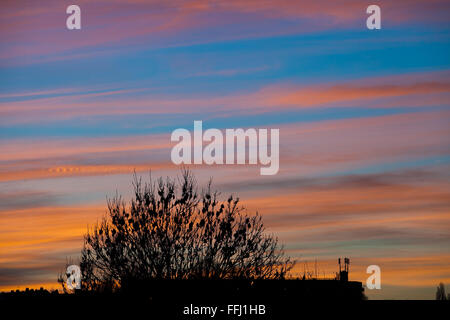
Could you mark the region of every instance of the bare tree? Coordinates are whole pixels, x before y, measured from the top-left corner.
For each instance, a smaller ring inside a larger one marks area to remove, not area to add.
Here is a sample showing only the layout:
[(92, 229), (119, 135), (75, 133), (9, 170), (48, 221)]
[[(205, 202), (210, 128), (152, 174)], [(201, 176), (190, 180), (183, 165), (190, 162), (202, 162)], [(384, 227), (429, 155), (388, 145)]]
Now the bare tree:
[(447, 297), (445, 291), (445, 287), (443, 283), (439, 283), (438, 288), (437, 286), (436, 296), (436, 300), (447, 300)]
[(258, 213), (249, 216), (239, 204), (239, 198), (230, 197), (226, 200), (219, 200), (219, 193), (211, 190), (211, 182), (199, 193), (195, 178), (186, 170), (175, 180), (159, 178), (156, 182), (143, 183), (135, 174), (133, 184), (134, 196), (128, 204), (118, 195), (108, 201), (108, 215), (85, 235), (84, 244), (81, 255), (82, 290), (93, 291), (108, 291), (123, 288), (132, 283), (143, 283), (148, 280), (166, 279), (283, 279), (295, 263), (289, 257), (285, 258), (283, 248), (278, 245), (278, 239), (265, 233), (261, 217)]

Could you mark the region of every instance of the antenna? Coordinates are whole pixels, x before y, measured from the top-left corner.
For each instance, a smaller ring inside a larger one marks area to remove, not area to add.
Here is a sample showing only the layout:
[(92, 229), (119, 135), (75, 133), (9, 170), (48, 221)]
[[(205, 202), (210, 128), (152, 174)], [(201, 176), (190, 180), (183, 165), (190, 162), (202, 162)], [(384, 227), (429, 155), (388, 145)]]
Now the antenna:
[(339, 280), (342, 281), (347, 282), (348, 280), (349, 269), (350, 259), (346, 257), (344, 259), (344, 265), (342, 270), (341, 259), (342, 258), (338, 258), (339, 268)]

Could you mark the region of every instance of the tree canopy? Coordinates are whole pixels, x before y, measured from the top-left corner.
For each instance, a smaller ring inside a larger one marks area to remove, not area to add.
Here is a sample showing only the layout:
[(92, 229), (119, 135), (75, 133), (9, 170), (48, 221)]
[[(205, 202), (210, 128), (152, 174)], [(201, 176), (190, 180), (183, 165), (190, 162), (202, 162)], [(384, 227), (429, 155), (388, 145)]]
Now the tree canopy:
[(127, 203), (119, 194), (107, 200), (108, 213), (104, 218), (86, 233), (81, 254), (81, 290), (94, 291), (123, 289), (131, 284), (142, 283), (149, 280), (178, 279), (283, 279), (296, 262), (284, 256), (283, 247), (278, 245), (278, 239), (272, 235), (266, 234), (261, 217), (258, 213), (250, 215), (240, 204), (239, 198), (231, 196), (220, 201), (220, 193), (211, 190), (211, 180), (200, 192), (195, 178), (190, 171), (183, 170), (181, 176), (175, 179), (160, 179), (144, 183), (135, 173), (133, 181), (133, 198)]

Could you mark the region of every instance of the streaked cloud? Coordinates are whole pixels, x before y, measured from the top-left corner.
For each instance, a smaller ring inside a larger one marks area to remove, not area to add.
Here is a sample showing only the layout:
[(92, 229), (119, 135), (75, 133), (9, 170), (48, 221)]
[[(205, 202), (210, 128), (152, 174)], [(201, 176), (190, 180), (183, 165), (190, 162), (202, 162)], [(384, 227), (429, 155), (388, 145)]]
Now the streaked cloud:
[[(138, 97), (130, 96), (130, 90), (115, 90), (98, 93), (84, 93), (61, 96), (41, 98), (37, 95), (34, 99), (0, 102), (0, 112), (3, 124), (26, 123), (37, 121), (55, 121), (80, 117), (105, 116), (111, 115), (168, 114), (187, 113), (191, 110), (212, 115), (224, 113), (228, 116), (235, 114), (258, 114), (283, 110), (325, 107), (329, 108), (338, 107), (360, 106), (362, 102), (366, 107), (381, 108), (400, 106), (423, 107), (434, 104), (438, 101), (441, 106), (450, 103), (450, 84), (447, 80), (449, 71), (442, 72), (405, 75), (400, 76), (360, 79), (343, 83), (325, 83), (313, 86), (295, 85), (272, 85), (264, 87), (255, 92), (237, 93), (231, 96), (215, 96), (207, 95), (195, 97), (168, 97), (145, 94)], [(439, 96), (433, 100), (426, 97)], [(417, 104), (419, 98), (421, 103)]]
[[(303, 33), (350, 28), (358, 28), (364, 24), (366, 4), (356, 0), (349, 0), (337, 2), (328, 0), (316, 1), (265, 1), (245, 0), (221, 1), (198, 0), (194, 1), (95, 1), (78, 0), (78, 5), (82, 8), (83, 20), (82, 32), (67, 37), (64, 21), (66, 17), (65, 10), (58, 1), (47, 1), (45, 7), (34, 1), (21, 1), (4, 3), (2, 13), (1, 36), (5, 43), (0, 58), (23, 63), (29, 62), (32, 57), (41, 59), (50, 54), (57, 59), (69, 55), (76, 57), (81, 53), (75, 51), (102, 45), (112, 49), (120, 42), (136, 46), (145, 39), (151, 39), (153, 46), (171, 46), (183, 44), (297, 33)], [(393, 26), (400, 24), (424, 21), (430, 24), (445, 23), (450, 9), (447, 2), (442, 0), (427, 1), (423, 0), (382, 1), (378, 3), (383, 9), (383, 24)], [(13, 41), (19, 38), (27, 40), (26, 44)], [(97, 54), (89, 50), (90, 56)]]
[(55, 0), (42, 2), (21, 0), (2, 2), (0, 30), (0, 290), (42, 286), (56, 288), (56, 277), (69, 257), (77, 259), (87, 227), (105, 215), (105, 197), (119, 193), (129, 198), (132, 171), (143, 176), (175, 176), (181, 169), (170, 162), (170, 132), (179, 126), (192, 130), (192, 120), (203, 120), (205, 127), (230, 128), (247, 127), (280, 129), (280, 170), (277, 176), (259, 176), (259, 166), (190, 166), (201, 184), (211, 178), (223, 195), (238, 194), (249, 211), (260, 211), (268, 229), (285, 243), (288, 254), (300, 259), (295, 271), (299, 276), (317, 257), (320, 271), (332, 278), (338, 255), (352, 258), (351, 279), (365, 281), (367, 265), (376, 264), (382, 266), (384, 288), (389, 288), (381, 297), (427, 297), (439, 281), (450, 281), (449, 232), (450, 86), (448, 24), (450, 5), (444, 0), (380, 1), (383, 29), (372, 33), (365, 29), (366, 4), (356, 0), (335, 1), (241, 0), (217, 1), (104, 0), (76, 2), (82, 9), (82, 31), (72, 32), (65, 29), (65, 5)]

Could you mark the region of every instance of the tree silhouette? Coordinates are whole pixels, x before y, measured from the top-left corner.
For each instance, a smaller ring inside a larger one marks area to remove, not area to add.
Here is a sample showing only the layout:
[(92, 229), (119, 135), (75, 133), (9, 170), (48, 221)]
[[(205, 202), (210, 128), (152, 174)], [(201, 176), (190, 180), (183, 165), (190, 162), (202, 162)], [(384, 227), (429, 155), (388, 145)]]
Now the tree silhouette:
[(261, 217), (258, 213), (249, 216), (239, 204), (239, 198), (230, 197), (224, 201), (219, 199), (219, 192), (211, 190), (211, 180), (200, 193), (195, 179), (189, 171), (184, 170), (181, 176), (174, 180), (160, 178), (155, 182), (144, 183), (134, 174), (133, 184), (134, 196), (128, 205), (119, 194), (107, 201), (108, 213), (101, 222), (87, 232), (81, 254), (82, 290), (91, 291), (112, 291), (126, 288), (138, 283), (142, 284), (150, 280), (177, 279), (283, 279), (295, 263), (289, 257), (285, 258), (283, 248), (278, 245), (278, 239), (265, 233)]
[(442, 282), (438, 285), (436, 293), (436, 300), (446, 300), (448, 299), (445, 292), (445, 287), (443, 283)]

